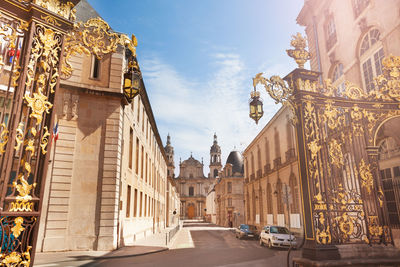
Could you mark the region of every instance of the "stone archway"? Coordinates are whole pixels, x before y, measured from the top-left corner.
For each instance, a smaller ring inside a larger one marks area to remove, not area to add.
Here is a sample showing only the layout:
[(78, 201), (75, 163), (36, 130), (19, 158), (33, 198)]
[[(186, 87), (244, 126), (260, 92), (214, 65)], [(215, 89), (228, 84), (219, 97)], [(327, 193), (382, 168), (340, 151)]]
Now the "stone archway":
[(400, 242), (400, 133), (400, 116), (393, 117), (383, 122), (379, 127), (375, 135), (375, 143), (378, 148), (378, 162), (379, 178), (382, 185), (383, 193), (385, 197), (385, 204), (388, 211), (388, 219), (390, 227), (392, 228), (393, 238), (396, 244)]

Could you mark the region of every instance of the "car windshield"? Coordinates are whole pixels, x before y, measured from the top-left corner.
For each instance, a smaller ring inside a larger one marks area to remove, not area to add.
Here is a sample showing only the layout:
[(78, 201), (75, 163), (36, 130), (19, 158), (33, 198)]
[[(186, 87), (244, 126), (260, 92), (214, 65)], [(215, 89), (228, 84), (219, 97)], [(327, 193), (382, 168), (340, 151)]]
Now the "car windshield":
[(278, 227), (272, 226), (274, 227), (270, 227), (270, 231), (271, 233), (284, 234), (289, 234), (289, 230), (288, 232), (287, 228), (283, 227)]
[(241, 224), (240, 229), (254, 231), (256, 230), (256, 227), (252, 225), (242, 225)]

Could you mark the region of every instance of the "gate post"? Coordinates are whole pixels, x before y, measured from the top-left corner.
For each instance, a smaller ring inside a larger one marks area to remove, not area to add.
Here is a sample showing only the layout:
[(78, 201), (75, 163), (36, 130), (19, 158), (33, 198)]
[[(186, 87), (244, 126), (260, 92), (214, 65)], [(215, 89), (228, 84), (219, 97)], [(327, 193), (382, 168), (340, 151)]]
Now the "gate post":
[[(58, 87), (61, 70), (61, 60), (64, 48), (64, 35), (72, 28), (75, 15), (74, 6), (81, 0), (32, 0), (28, 1), (0, 0), (0, 41), (7, 45), (13, 56), (9, 57), (10, 69), (2, 69), (3, 75), (8, 76), (8, 84), (1, 84), (7, 89), (2, 92), (6, 96), (5, 101), (10, 100), (10, 106), (3, 109), (10, 115), (6, 118), (3, 114), (0, 118), (0, 219), (0, 241), (1, 247), (0, 260), (1, 264), (16, 266), (33, 266), (35, 248), (42, 203), (42, 199), (49, 153), (51, 142), (51, 134), (53, 126), (53, 104), (55, 92)], [(0, 60), (4, 64), (2, 56)]]

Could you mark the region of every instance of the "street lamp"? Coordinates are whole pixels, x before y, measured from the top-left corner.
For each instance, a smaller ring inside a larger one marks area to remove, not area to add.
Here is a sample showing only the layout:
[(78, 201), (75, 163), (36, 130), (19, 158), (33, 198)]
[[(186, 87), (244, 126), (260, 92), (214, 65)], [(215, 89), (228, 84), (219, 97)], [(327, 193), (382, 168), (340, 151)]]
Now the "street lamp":
[(123, 89), (124, 95), (129, 103), (133, 100), (133, 99), (139, 92), (140, 87), (141, 73), (135, 56), (133, 56), (131, 51), (128, 49), (126, 49), (126, 56), (128, 59), (128, 66), (127, 70), (124, 74)]
[(255, 121), (257, 125), (259, 120), (263, 115), (263, 103), (261, 98), (260, 97), (260, 92), (257, 91), (255, 85), (254, 87), (254, 91), (251, 92), (251, 97), (249, 101), (250, 108), (250, 112), (249, 116)]

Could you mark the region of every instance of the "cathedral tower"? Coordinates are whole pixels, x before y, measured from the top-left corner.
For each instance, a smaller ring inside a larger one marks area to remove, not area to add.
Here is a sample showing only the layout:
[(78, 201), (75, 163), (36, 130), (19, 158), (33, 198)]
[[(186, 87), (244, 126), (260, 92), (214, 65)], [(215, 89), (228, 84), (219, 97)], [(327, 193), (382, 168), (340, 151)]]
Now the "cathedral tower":
[(217, 141), (217, 136), (215, 132), (214, 137), (214, 141), (212, 147), (211, 145), (210, 154), (210, 166), (209, 164), (210, 172), (209, 177), (212, 178), (214, 178), (218, 176), (218, 172), (222, 169), (221, 158), (221, 149)]
[(174, 161), (174, 150), (173, 146), (171, 146), (170, 136), (168, 133), (167, 139), (167, 143), (164, 149), (166, 153), (168, 162), (167, 163), (167, 176), (173, 178), (174, 178), (174, 168), (175, 170)]

